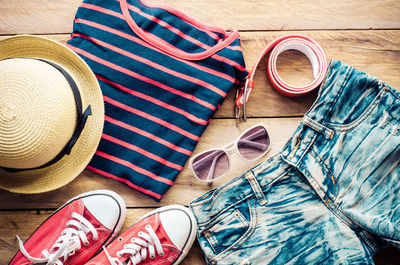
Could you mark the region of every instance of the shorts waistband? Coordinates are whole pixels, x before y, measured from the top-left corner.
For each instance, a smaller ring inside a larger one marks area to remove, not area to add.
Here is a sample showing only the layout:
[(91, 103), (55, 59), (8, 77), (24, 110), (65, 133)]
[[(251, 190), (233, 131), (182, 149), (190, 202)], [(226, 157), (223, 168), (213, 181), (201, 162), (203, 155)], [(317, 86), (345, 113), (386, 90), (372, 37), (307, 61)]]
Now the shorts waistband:
[[(357, 89), (353, 92), (360, 91), (367, 91), (367, 88), (375, 87), (378, 90), (386, 90), (393, 94), (396, 98), (400, 99), (400, 92), (394, 89), (387, 84), (376, 77), (358, 70), (336, 59), (332, 59), (329, 65), (325, 79), (322, 83), (317, 97), (313, 105), (305, 115), (303, 119), (307, 119), (316, 123), (317, 124), (328, 124), (333, 112), (338, 107), (337, 105), (340, 97), (344, 96), (348, 97), (353, 95), (348, 93), (352, 89)], [(362, 97), (361, 92), (355, 95)]]
[[(391, 98), (387, 99), (385, 104), (389, 106), (395, 101), (400, 100), (400, 92), (394, 89), (384, 82), (373, 76), (358, 70), (338, 60), (332, 59), (329, 65), (325, 79), (321, 85), (317, 98), (311, 108), (304, 116), (300, 124), (281, 152), (286, 162), (296, 167), (306, 154), (318, 135), (323, 135), (327, 141), (334, 139), (336, 132), (352, 128), (363, 116), (367, 111), (370, 105), (380, 101), (386, 94), (391, 93)], [(358, 112), (351, 109), (351, 104), (365, 106), (365, 110), (361, 109)], [(396, 103), (388, 109), (395, 116), (399, 111), (396, 107)]]
[(268, 203), (264, 195), (272, 185), (276, 181), (287, 172), (294, 169), (289, 164), (284, 163), (280, 155), (278, 154), (259, 164), (255, 167), (251, 169), (227, 183), (215, 189), (211, 190), (189, 204), (197, 219), (199, 225), (202, 225), (212, 221), (213, 217), (219, 214), (223, 211), (251, 197), (256, 197), (259, 204), (262, 205)]

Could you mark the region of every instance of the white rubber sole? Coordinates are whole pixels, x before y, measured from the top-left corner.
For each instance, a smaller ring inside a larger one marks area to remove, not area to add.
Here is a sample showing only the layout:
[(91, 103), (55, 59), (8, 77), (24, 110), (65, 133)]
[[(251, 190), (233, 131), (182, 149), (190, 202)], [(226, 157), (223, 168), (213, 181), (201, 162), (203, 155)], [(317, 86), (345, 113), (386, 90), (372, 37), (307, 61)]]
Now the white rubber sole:
[(174, 209), (178, 209), (183, 211), (188, 214), (189, 217), (191, 221), (192, 225), (188, 240), (187, 240), (185, 245), (181, 251), (181, 253), (179, 257), (172, 265), (176, 265), (180, 263), (186, 256), (190, 250), (196, 238), (197, 234), (197, 223), (193, 214), (188, 208), (180, 205), (168, 205), (170, 206), (166, 206), (158, 208), (148, 213), (139, 219), (136, 223), (143, 219), (144, 219), (151, 215), (165, 211)]
[(80, 194), (77, 196), (67, 201), (64, 205), (59, 208), (61, 208), (72, 201), (80, 198), (85, 197), (92, 195), (104, 195), (104, 194), (108, 195), (114, 199), (116, 200), (120, 207), (121, 212), (120, 213), (120, 218), (118, 222), (113, 230), (113, 232), (109, 238), (103, 245), (107, 245), (110, 242), (114, 240), (119, 233), (124, 223), (126, 215), (126, 206), (125, 202), (121, 196), (115, 192), (110, 190), (94, 190), (96, 191), (91, 191)]

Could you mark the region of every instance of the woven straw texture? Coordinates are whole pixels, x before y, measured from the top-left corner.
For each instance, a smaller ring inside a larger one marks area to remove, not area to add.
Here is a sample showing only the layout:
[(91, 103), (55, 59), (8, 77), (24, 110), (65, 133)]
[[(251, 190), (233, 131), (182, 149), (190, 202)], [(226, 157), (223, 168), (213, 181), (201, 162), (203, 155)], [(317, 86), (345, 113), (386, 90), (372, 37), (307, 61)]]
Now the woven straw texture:
[(72, 150), (71, 154), (65, 156), (56, 163), (46, 168), (33, 170), (26, 170), (15, 173), (11, 173), (0, 169), (0, 188), (19, 193), (38, 193), (53, 190), (65, 185), (74, 179), (87, 165), (96, 150), (101, 137), (104, 120), (104, 105), (100, 88), (94, 75), (85, 62), (77, 55), (66, 47), (54, 41), (45, 38), (25, 35), (13, 37), (0, 41), (0, 66), (0, 71), (3, 75), (0, 80), (0, 167), (23, 168), (35, 167), (45, 163), (57, 155), (70, 138), (75, 128), (76, 122), (76, 112), (75, 101), (70, 87), (65, 78), (57, 69), (41, 61), (25, 59), (17, 59), (3, 60), (9, 58), (38, 58), (51, 61), (61, 66), (72, 76), (79, 88), (84, 109), (90, 104), (92, 108), (92, 114), (89, 118), (81, 135)]

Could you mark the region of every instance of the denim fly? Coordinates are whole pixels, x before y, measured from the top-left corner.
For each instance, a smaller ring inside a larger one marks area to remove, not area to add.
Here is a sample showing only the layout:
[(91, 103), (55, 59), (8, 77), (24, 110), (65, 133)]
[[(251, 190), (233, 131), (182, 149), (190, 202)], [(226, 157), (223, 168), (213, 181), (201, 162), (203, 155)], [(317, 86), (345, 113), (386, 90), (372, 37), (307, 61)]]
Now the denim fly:
[(337, 60), (332, 60), (317, 99), (281, 152), (226, 184), (205, 194), (191, 203), (190, 207), (198, 222), (198, 239), (209, 264), (373, 264), (372, 257), (379, 247), (390, 244), (400, 248), (400, 93), (375, 77), (361, 72)]

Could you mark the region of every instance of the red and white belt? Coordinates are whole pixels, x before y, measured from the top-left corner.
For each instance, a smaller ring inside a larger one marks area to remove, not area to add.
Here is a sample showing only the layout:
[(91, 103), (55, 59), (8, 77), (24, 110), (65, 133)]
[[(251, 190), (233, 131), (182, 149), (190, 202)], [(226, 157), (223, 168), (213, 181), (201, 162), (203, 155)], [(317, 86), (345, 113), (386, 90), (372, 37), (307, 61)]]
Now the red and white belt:
[[(240, 114), (240, 108), (243, 107), (243, 117), (246, 122), (246, 103), (254, 86), (253, 78), (257, 67), (266, 54), (270, 52), (267, 65), (267, 74), (269, 81), (274, 89), (278, 92), (289, 97), (298, 97), (310, 92), (319, 86), (322, 82), (326, 74), (327, 68), (327, 63), (325, 54), (321, 46), (316, 41), (309, 37), (297, 34), (293, 34), (283, 36), (271, 42), (264, 50), (253, 67), (248, 76), (244, 87), (237, 91), (235, 103), (236, 109), (236, 117), (239, 118)], [(277, 57), (286, 50), (296, 50), (306, 55), (310, 61), (313, 69), (314, 80), (306, 86), (293, 86), (288, 84), (281, 79), (276, 69)]]

